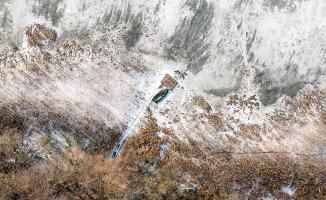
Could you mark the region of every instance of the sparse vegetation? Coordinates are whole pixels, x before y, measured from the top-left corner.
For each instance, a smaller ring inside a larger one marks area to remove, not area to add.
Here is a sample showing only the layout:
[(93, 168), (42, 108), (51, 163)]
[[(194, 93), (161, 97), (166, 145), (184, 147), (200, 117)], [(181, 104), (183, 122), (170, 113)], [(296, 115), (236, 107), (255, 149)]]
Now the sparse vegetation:
[(114, 161), (106, 159), (102, 156), (92, 156), (84, 153), (77, 149), (73, 148), (73, 149), (59, 153), (55, 159), (39, 163), (29, 168), (13, 172), (13, 173), (1, 176), (0, 191), (0, 195), (1, 199), (85, 199), (119, 199), (124, 195), (126, 179), (121, 171), (121, 168), (115, 167)]
[(23, 143), (23, 137), (17, 133), (14, 129), (7, 129), (2, 132), (2, 134), (0, 137), (0, 173), (6, 174), (11, 172), (12, 171), (20, 168), (24, 168), (30, 165), (33, 161), (33, 150), (29, 148), (25, 145)]
[[(295, 199), (322, 199), (326, 197), (326, 174), (324, 170), (324, 164), (320, 162), (313, 164), (309, 159), (300, 157), (296, 160), (285, 155), (268, 155), (232, 154), (232, 152), (210, 149), (202, 149), (196, 141), (189, 139), (187, 144), (174, 137), (170, 129), (160, 128), (152, 117), (147, 117), (147, 121), (134, 136), (127, 140), (119, 158), (106, 158), (106, 151), (97, 151), (96, 155), (89, 154), (77, 147), (67, 147), (58, 152), (49, 160), (40, 160), (31, 162), (30, 152), (26, 152), (20, 137), (13, 133), (15, 124), (2, 125), (2, 127), (8, 127), (1, 137), (1, 149), (2, 169), (0, 173), (0, 194), (2, 199), (137, 199), (243, 199), (247, 197), (251, 199), (256, 199), (260, 197), (271, 195), (276, 198)], [(296, 191), (292, 195), (282, 192), (282, 187), (289, 187)], [(39, 140), (45, 147), (49, 142), (49, 138), (45, 137)], [(164, 134), (159, 137), (156, 133), (161, 130)], [(162, 145), (167, 145), (162, 153)]]
[(234, 106), (235, 108), (234, 112), (238, 112), (241, 110), (245, 111), (245, 109), (249, 109), (252, 113), (253, 109), (259, 109), (259, 104), (258, 100), (255, 95), (247, 97), (247, 95), (240, 96), (237, 94), (232, 94), (234, 95), (230, 95), (228, 100), (226, 102), (227, 105), (230, 106)]
[(202, 109), (207, 112), (211, 112), (212, 110), (211, 106), (209, 104), (203, 97), (199, 96), (200, 97), (195, 97), (194, 100), (194, 104), (201, 108)]

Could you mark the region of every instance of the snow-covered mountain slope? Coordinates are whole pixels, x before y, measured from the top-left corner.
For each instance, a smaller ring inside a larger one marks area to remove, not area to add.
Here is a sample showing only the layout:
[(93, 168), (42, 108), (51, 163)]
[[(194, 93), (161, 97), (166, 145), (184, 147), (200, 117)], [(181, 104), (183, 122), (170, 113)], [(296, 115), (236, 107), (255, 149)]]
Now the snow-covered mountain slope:
[[(298, 154), (309, 150), (312, 154), (324, 152), (323, 137), (316, 141), (311, 139), (319, 136), (325, 104), (323, 97), (325, 74), (325, 1), (271, 1), (183, 0), (179, 1), (165, 0), (149, 1), (137, 0), (112, 1), (70, 0), (41, 1), (33, 0), (0, 0), (1, 87), (0, 94), (1, 106), (8, 107), (28, 119), (31, 127), (37, 118), (29, 114), (33, 111), (44, 113), (55, 113), (66, 118), (49, 119), (60, 124), (87, 124), (95, 129), (99, 126), (116, 127), (123, 133), (138, 117), (144, 105), (157, 92), (159, 83), (164, 74), (168, 73), (176, 77), (180, 83), (179, 88), (160, 104), (148, 108), (161, 126), (172, 128), (179, 139), (186, 141), (190, 138), (213, 148), (221, 147), (235, 149), (235, 151), (254, 150), (272, 151), (277, 150)], [(25, 32), (27, 27), (35, 23), (43, 25), (56, 31), (56, 41), (49, 42), (42, 47), (28, 45)], [(198, 97), (205, 99), (212, 108), (210, 114), (195, 105)]]
[[(326, 119), (325, 65), (326, 1), (319, 0), (129, 0), (0, 0), (0, 199), (11, 199), (211, 199), (326, 199), (326, 176), (325, 171), (326, 139), (325, 135)], [(173, 76), (179, 85), (159, 104), (151, 102), (166, 74)]]

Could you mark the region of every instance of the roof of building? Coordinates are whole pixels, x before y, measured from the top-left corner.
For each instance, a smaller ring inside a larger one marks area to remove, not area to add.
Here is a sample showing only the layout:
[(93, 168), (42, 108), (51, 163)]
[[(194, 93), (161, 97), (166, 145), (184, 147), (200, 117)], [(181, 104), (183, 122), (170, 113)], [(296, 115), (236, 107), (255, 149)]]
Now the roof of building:
[(178, 83), (173, 77), (168, 74), (167, 73), (161, 81), (161, 83), (160, 87), (162, 87), (163, 84), (167, 89), (172, 90)]

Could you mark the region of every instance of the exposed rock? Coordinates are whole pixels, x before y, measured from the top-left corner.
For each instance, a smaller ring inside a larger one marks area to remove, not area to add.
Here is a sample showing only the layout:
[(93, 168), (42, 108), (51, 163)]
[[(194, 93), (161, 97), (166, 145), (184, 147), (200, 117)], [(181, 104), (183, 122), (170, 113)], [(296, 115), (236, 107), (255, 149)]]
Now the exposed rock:
[(56, 41), (57, 35), (56, 31), (52, 29), (50, 29), (42, 25), (38, 24), (33, 24), (27, 28), (25, 33), (27, 37), (27, 42), (29, 46), (35, 46), (42, 47), (52, 42)]

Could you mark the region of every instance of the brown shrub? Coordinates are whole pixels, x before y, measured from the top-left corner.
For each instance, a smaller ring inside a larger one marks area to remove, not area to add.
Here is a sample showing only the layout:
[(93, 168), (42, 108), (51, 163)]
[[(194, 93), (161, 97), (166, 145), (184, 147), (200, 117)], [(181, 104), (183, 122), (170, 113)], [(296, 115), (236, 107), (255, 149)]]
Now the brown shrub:
[[(175, 151), (173, 159), (168, 162), (163, 164), (171, 166), (177, 172), (186, 172), (190, 174), (193, 182), (197, 184), (196, 190), (192, 191), (184, 192), (180, 195), (189, 199), (247, 199), (257, 199), (264, 196), (267, 197), (270, 193), (274, 198), (281, 199), (326, 199), (326, 179), (325, 164), (321, 162), (322, 156), (316, 157), (302, 156), (295, 159), (291, 156), (286, 154), (270, 153), (238, 153), (230, 151), (216, 150), (212, 149), (208, 151), (197, 148), (201, 145), (190, 139), (187, 145), (180, 141), (172, 141), (167, 151)], [(281, 191), (283, 186), (292, 188), (295, 192), (292, 196)], [(174, 178), (178, 181), (178, 175)]]
[(126, 180), (123, 175), (123, 170), (117, 166), (113, 160), (106, 159), (102, 156), (91, 156), (82, 152), (75, 148), (69, 151), (60, 153), (57, 158), (46, 162), (40, 163), (30, 168), (15, 172), (1, 177), (0, 180), (0, 195), (1, 199), (119, 199), (124, 196)]
[(1, 108), (0, 111), (0, 173), (7, 173), (18, 168), (25, 167), (29, 165), (31, 161), (32, 154), (32, 150), (27, 147), (27, 146), (23, 144), (23, 136), (22, 132), (26, 130), (24, 123), (24, 119), (21, 117), (11, 112), (9, 108)]
[[(313, 158), (307, 157), (295, 160), (286, 154), (260, 154), (240, 152), (240, 153), (225, 150), (221, 147), (209, 147), (189, 138), (186, 143), (177, 139), (170, 129), (160, 128), (152, 117), (148, 116), (145, 125), (141, 127), (137, 133), (127, 140), (119, 157), (110, 159), (104, 157), (107, 151), (101, 151), (105, 146), (98, 146), (98, 155), (90, 155), (75, 148), (62, 151), (49, 160), (24, 169), (15, 167), (0, 174), (0, 199), (7, 199), (139, 199), (258, 199), (269, 194), (278, 199), (326, 199), (326, 180), (325, 165), (318, 161), (320, 157)], [(9, 132), (0, 137), (1, 148), (7, 146), (11, 147), (3, 152), (10, 157), (20, 155), (19, 151), (14, 150), (20, 143), (20, 139), (16, 140), (14, 136), (11, 140), (5, 139), (16, 135)], [(240, 129), (254, 137), (261, 131), (257, 125), (243, 125)], [(282, 187), (292, 187), (296, 192), (291, 196), (281, 192)], [(221, 118), (217, 115), (213, 115), (208, 120), (213, 124), (221, 124)], [(195, 190), (186, 190), (183, 186), (191, 183), (196, 185)], [(159, 157), (162, 144), (168, 144), (162, 157)], [(156, 135), (157, 130), (164, 132), (165, 136), (161, 138)], [(44, 138), (43, 144), (48, 144), (48, 138)], [(189, 179), (184, 179), (184, 174), (189, 174)], [(10, 123), (2, 127), (11, 127)], [(26, 157), (26, 153), (20, 156)], [(9, 160), (6, 156), (3, 160)]]
[(128, 176), (130, 181), (129, 187), (134, 199), (172, 199), (175, 197), (175, 193), (177, 189), (177, 182), (174, 180), (178, 177), (178, 173), (171, 164), (167, 155), (166, 151), (160, 159), (159, 154), (161, 149), (160, 144), (168, 144), (169, 140), (168, 136), (163, 136), (162, 138), (158, 137), (155, 133), (160, 130), (166, 133), (168, 129), (160, 129), (153, 118), (148, 117), (148, 120), (144, 126), (140, 127), (139, 132), (126, 141), (126, 142), (120, 156), (121, 160), (120, 165), (124, 168), (129, 168)]
[(12, 129), (16, 129), (20, 131), (26, 130), (25, 129), (24, 122), (24, 120), (21, 116), (17, 115), (11, 110), (10, 109), (5, 107), (1, 107), (0, 110), (0, 130)]
[(209, 103), (202, 97), (195, 97), (194, 100), (195, 105), (199, 107), (205, 111), (208, 112), (212, 111), (212, 109)]
[(229, 96), (229, 100), (226, 101), (226, 104), (229, 106), (233, 106), (237, 108), (238, 109), (234, 111), (237, 112), (239, 112), (240, 109), (244, 110), (247, 108), (251, 110), (251, 111), (255, 108), (259, 109), (259, 103), (255, 95), (248, 97), (246, 95), (240, 96), (237, 95), (239, 94), (234, 94)]
[(22, 142), (23, 139), (21, 135), (17, 134), (14, 129), (5, 129), (7, 130), (3, 131), (4, 134), (0, 136), (0, 173), (9, 173), (9, 172), (18, 168), (22, 168), (27, 166), (31, 163), (32, 151), (32, 150), (25, 146)]

